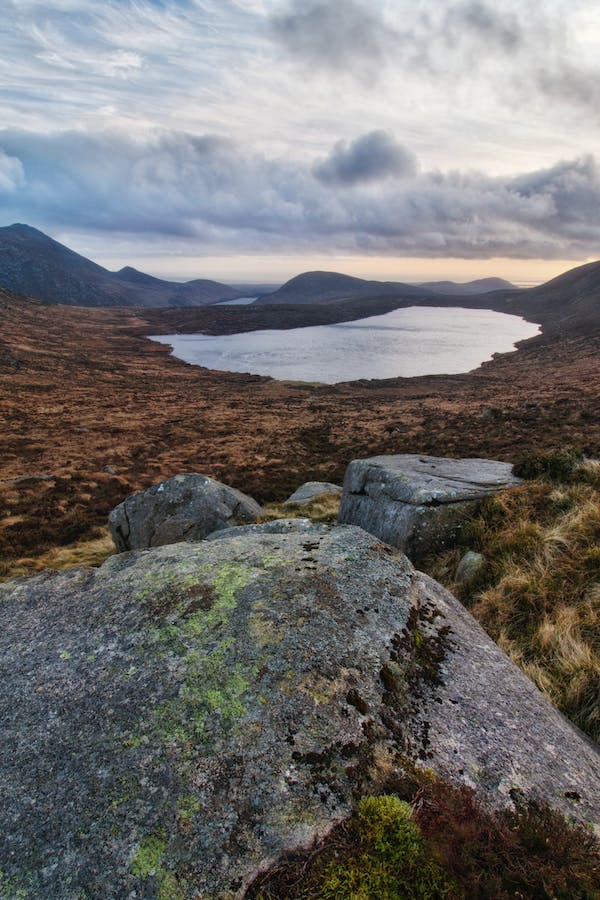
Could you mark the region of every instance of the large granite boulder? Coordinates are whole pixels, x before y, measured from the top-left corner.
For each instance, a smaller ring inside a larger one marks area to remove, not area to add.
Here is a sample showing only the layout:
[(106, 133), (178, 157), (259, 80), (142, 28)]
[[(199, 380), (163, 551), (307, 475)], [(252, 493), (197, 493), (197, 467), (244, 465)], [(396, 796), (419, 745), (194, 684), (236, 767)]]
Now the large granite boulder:
[(148, 548), (185, 541), (197, 541), (214, 531), (232, 526), (256, 522), (262, 508), (255, 500), (247, 495), (207, 476), (193, 474), (179, 474), (146, 490), (131, 495), (111, 511), (109, 518), (109, 526), (113, 540), (118, 551)]
[(328, 495), (336, 495), (342, 493), (342, 487), (333, 483), (321, 482), (306, 482), (296, 489), (288, 498), (284, 503), (307, 504), (320, 497)]
[(0, 711), (3, 733), (0, 767), (0, 884), (6, 895), (73, 900), (80, 898), (229, 898), (242, 896), (246, 885), (284, 851), (304, 847), (349, 813), (358, 796), (373, 789), (405, 759), (472, 785), (487, 803), (508, 804), (512, 788), (532, 793), (584, 820), (600, 821), (600, 760), (596, 749), (561, 716), (443, 588), (415, 571), (406, 558), (358, 528), (286, 523), (235, 529), (211, 542), (178, 544), (111, 557), (99, 570), (82, 569), (40, 575), (0, 585)]
[(464, 519), (473, 514), (482, 498), (522, 482), (513, 476), (511, 464), (485, 459), (451, 459), (412, 454), (404, 454), (353, 460), (347, 467), (338, 519), (340, 523), (355, 524), (402, 550), (412, 559), (417, 561), (432, 552), (442, 550), (453, 541)]

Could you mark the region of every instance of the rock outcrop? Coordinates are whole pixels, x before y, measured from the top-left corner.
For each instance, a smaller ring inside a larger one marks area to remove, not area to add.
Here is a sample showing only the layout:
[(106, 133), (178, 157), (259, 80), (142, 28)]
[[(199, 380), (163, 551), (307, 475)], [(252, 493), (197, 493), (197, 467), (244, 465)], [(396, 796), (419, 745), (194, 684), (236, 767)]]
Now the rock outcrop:
[(111, 535), (118, 551), (142, 549), (180, 542), (201, 540), (213, 531), (232, 526), (254, 523), (261, 512), (261, 507), (254, 499), (243, 493), (211, 478), (200, 474), (179, 474), (167, 480), (128, 497), (110, 512), (109, 521)]
[(404, 556), (358, 528), (314, 526), (286, 522), (230, 530), (211, 542), (177, 544), (113, 557), (99, 569), (49, 573), (0, 585), (0, 712), (4, 747), (0, 756), (0, 872), (15, 896), (66, 898), (233, 897), (284, 851), (306, 846), (349, 812), (356, 799), (407, 758), (449, 777), (468, 782), (490, 804), (506, 804), (511, 788), (530, 791), (581, 818), (599, 821), (600, 773), (598, 752), (560, 715), (443, 588), (415, 571)]
[(379, 456), (351, 461), (346, 471), (339, 515), (340, 523), (355, 524), (404, 551), (412, 560), (419, 560), (428, 554), (445, 548), (455, 537), (464, 519), (472, 514), (480, 500), (498, 491), (521, 483), (512, 473), (511, 464), (485, 459), (451, 459), (412, 454), (389, 456)]
[(327, 495), (342, 493), (342, 487), (333, 483), (319, 482), (306, 482), (296, 489), (293, 494), (288, 497), (285, 503), (307, 504), (319, 497)]

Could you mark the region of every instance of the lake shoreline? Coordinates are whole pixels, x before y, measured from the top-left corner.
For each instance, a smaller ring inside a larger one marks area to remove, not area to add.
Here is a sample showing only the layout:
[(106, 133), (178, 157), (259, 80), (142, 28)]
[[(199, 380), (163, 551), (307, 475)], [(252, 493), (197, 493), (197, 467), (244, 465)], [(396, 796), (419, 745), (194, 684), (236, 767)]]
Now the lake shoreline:
[(286, 381), (315, 382), (332, 385), (362, 379), (381, 379), (460, 374), (472, 371), (498, 354), (515, 351), (517, 343), (539, 335), (539, 324), (528, 322), (521, 317), (493, 311), (460, 307), (422, 307), (414, 305), (374, 316), (317, 326), (306, 326), (296, 329), (264, 329), (218, 336), (195, 334), (148, 335), (148, 339), (167, 345), (175, 357), (188, 363), (217, 371), (248, 373)]

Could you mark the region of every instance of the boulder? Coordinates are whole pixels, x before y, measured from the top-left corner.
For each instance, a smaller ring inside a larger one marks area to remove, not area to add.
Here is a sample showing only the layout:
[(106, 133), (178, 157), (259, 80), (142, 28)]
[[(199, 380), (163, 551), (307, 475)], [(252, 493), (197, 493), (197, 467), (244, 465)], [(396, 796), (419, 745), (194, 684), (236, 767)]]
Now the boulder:
[(466, 585), (472, 583), (482, 572), (486, 566), (486, 562), (485, 558), (481, 553), (474, 551), (467, 551), (460, 560), (457, 566), (454, 578), (455, 584)]
[(476, 510), (478, 502), (493, 493), (521, 483), (520, 479), (513, 476), (511, 464), (485, 459), (455, 459), (407, 454), (391, 456), (379, 456), (351, 461), (346, 471), (338, 521), (342, 523), (355, 524), (404, 551), (411, 559), (418, 561), (432, 552), (442, 550), (454, 540), (463, 521)]
[(179, 474), (167, 480), (128, 497), (110, 512), (109, 526), (114, 543), (119, 552), (136, 549), (143, 549), (185, 541), (197, 541), (214, 531), (236, 525), (254, 523), (261, 512), (261, 507), (254, 499), (239, 491), (202, 474)]
[(342, 493), (342, 487), (333, 483), (319, 482), (306, 482), (297, 489), (284, 503), (307, 504), (321, 496)]
[(598, 752), (563, 718), (487, 636), (452, 596), (413, 568), (404, 556), (356, 527), (269, 525), (235, 530), (215, 541), (172, 545), (116, 555), (98, 568), (50, 572), (0, 585), (0, 715), (4, 730), (0, 761), (0, 885), (9, 896), (139, 898), (240, 898), (255, 875), (275, 862), (281, 853), (307, 846), (348, 814), (359, 796), (374, 789), (404, 759), (471, 785), (487, 803), (509, 804), (511, 788), (529, 791), (584, 820), (599, 821), (600, 771)]

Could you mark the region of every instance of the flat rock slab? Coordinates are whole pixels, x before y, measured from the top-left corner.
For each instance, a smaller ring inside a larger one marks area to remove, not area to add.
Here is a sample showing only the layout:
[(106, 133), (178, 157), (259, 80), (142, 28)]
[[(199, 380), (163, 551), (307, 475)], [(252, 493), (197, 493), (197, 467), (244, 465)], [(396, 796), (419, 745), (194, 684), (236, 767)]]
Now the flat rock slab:
[(199, 541), (214, 531), (232, 526), (254, 523), (261, 512), (261, 507), (254, 499), (231, 487), (202, 474), (191, 473), (177, 475), (146, 490), (133, 494), (112, 510), (109, 516), (109, 526), (113, 540), (118, 551), (148, 548), (185, 541)]
[(273, 864), (282, 852), (306, 847), (348, 814), (359, 796), (369, 792), (404, 759), (472, 785), (486, 803), (508, 804), (512, 787), (527, 791), (584, 820), (600, 820), (600, 761), (597, 751), (556, 711), (445, 590), (413, 569), (406, 557), (356, 527), (291, 527), (287, 522), (231, 531), (216, 541), (178, 544), (114, 556), (98, 570), (82, 569), (40, 575), (0, 585), (0, 714), (3, 731), (0, 768), (0, 884), (5, 896), (79, 900), (82, 896), (109, 898), (239, 898), (258, 872)]
[(478, 503), (487, 496), (522, 482), (512, 475), (512, 464), (484, 459), (453, 459), (410, 454), (390, 456), (379, 456), (351, 461), (346, 471), (338, 522), (357, 525), (407, 553), (411, 559), (417, 560), (434, 551), (442, 550), (453, 541), (463, 520), (473, 513)]
[(321, 496), (342, 493), (342, 487), (333, 483), (317, 482), (306, 482), (297, 489), (285, 502), (289, 503), (306, 504)]

